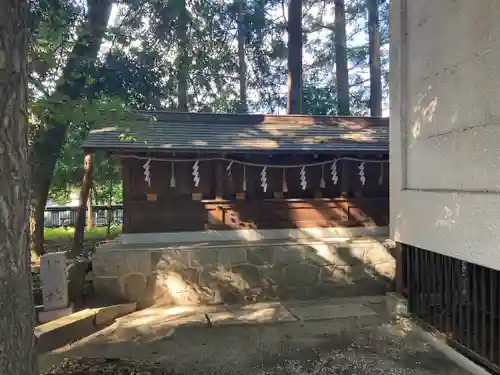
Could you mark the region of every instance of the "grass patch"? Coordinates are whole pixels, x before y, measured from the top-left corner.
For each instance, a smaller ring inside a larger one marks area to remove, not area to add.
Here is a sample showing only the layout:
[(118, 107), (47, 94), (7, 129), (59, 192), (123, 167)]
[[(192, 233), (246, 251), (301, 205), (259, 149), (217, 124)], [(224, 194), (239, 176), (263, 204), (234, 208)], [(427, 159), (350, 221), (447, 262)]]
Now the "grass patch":
[[(45, 251), (50, 252), (63, 251), (68, 253), (68, 258), (73, 256), (70, 252), (73, 242), (74, 232), (74, 228), (69, 227), (65, 228), (61, 227), (59, 228), (44, 228), (45, 246)], [(84, 246), (89, 246), (93, 248), (100, 242), (116, 238), (122, 231), (122, 225), (117, 226), (112, 226), (108, 235), (106, 227), (95, 227), (90, 229), (86, 229), (84, 235)], [(33, 250), (31, 252), (31, 259), (32, 265), (38, 264), (39, 258)]]
[[(120, 234), (122, 230), (122, 226), (113, 226), (108, 236), (107, 227), (96, 227), (85, 230), (84, 236), (84, 240), (88, 240), (93, 241), (97, 240), (114, 239)], [(61, 228), (45, 228), (44, 231), (45, 242), (62, 241), (72, 241), (74, 234), (74, 228), (69, 227), (67, 228), (59, 227)]]

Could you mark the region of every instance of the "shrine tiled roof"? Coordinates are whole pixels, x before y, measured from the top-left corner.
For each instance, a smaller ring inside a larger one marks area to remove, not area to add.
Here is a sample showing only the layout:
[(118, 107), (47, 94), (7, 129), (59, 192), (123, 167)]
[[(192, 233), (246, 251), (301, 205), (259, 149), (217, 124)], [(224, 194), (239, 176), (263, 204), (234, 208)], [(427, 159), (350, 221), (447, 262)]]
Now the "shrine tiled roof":
[(91, 131), (82, 147), (90, 150), (162, 152), (257, 152), (261, 151), (276, 152), (376, 152), (387, 153), (389, 148), (389, 118), (316, 116), (300, 115), (213, 114), (209, 113), (186, 113), (163, 111), (141, 112), (133, 118), (115, 126), (109, 126)]

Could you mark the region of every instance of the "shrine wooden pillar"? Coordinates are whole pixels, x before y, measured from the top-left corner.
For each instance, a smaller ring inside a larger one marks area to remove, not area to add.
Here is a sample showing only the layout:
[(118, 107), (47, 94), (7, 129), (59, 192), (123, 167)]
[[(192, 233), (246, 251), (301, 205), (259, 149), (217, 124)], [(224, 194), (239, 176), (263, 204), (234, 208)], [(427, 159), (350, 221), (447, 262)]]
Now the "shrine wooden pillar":
[(351, 186), (351, 182), (350, 180), (352, 176), (352, 172), (349, 167), (350, 167), (350, 165), (349, 160), (341, 160), (341, 193), (341, 197), (345, 199), (349, 198)]
[(215, 160), (215, 196), (216, 200), (223, 200), (224, 198), (224, 176), (222, 160)]
[(83, 248), (85, 225), (87, 202), (88, 202), (89, 194), (92, 183), (92, 171), (93, 167), (92, 158), (92, 154), (89, 150), (85, 150), (84, 154), (83, 175), (81, 188), (80, 192), (79, 203), (75, 228), (73, 246), (73, 253), (78, 255), (82, 252)]
[(394, 250), (395, 266), (396, 267), (395, 272), (395, 290), (397, 294), (403, 295), (405, 294), (404, 271), (403, 252), (403, 248), (402, 243), (396, 242), (396, 246)]

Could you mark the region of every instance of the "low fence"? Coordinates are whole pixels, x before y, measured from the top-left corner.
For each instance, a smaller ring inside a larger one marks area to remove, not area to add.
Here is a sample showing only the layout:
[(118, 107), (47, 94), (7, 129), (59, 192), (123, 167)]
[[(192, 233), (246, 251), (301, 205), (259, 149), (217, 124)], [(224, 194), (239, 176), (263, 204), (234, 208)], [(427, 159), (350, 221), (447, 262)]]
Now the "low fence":
[(454, 347), (472, 359), (484, 365), (496, 373), (500, 375), (500, 296), (498, 292), (500, 288), (500, 272), (492, 269), (408, 245), (401, 245), (403, 287), (404, 293), (408, 299), (408, 308), (411, 314), (435, 329)]
[[(45, 220), (45, 227), (51, 228), (64, 227), (73, 227), (76, 223), (78, 212), (78, 207), (60, 206), (62, 207), (47, 207), (44, 214)], [(93, 226), (103, 226), (123, 224), (123, 206), (121, 205), (104, 206), (100, 205), (93, 206)], [(86, 216), (86, 225), (87, 223), (87, 214)]]

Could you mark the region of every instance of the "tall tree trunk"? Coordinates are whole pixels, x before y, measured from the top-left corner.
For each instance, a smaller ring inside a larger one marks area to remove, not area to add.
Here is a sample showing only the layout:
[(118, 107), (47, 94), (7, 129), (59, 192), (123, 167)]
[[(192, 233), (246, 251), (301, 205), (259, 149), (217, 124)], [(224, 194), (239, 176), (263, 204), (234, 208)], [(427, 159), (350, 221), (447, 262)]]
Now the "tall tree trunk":
[(347, 57), (346, 25), (345, 6), (345, 0), (335, 0), (335, 49), (336, 69), (337, 91), (338, 115), (346, 116), (350, 116), (349, 93), (349, 75)]
[(367, 0), (369, 39), (369, 49), (370, 71), (370, 112), (371, 116), (382, 116), (382, 88), (381, 77), (380, 54), (380, 36), (379, 13), (379, 0)]
[(189, 14), (186, 5), (186, 0), (181, 0), (181, 7), (179, 15), (177, 31), (177, 36), (179, 44), (179, 52), (177, 67), (178, 95), (178, 106), (179, 110), (186, 112), (188, 111), (188, 93), (187, 95), (188, 88), (189, 60), (188, 49), (189, 43), (187, 31), (188, 33)]
[(28, 6), (27, 0), (0, 0), (0, 368), (2, 374), (15, 375), (34, 375), (36, 371), (36, 359), (34, 347), (34, 310), (31, 287), (29, 239), (29, 227), (28, 138), (29, 132), (27, 112), (27, 34), (26, 25)]
[[(32, 197), (31, 208), (36, 232), (32, 233), (35, 251), (43, 253), (43, 246), (44, 212), (53, 172), (66, 138), (67, 124), (54, 116), (49, 116), (44, 120), (48, 125), (46, 130), (39, 131), (34, 137), (33, 145), (30, 150), (30, 184)], [(81, 89), (86, 83), (86, 79), (75, 79), (72, 74), (84, 71), (85, 67), (92, 64), (97, 57), (109, 20), (112, 4), (112, 0), (87, 0), (87, 22), (82, 28), (80, 35), (71, 52), (60, 80), (53, 95), (54, 101), (63, 106), (69, 104), (56, 98), (64, 97), (68, 100), (75, 100), (81, 97)], [(52, 112), (57, 113), (57, 105)]]
[(288, 11), (288, 107), (288, 114), (302, 114), (302, 0), (290, 0)]
[(238, 19), (238, 49), (239, 71), (239, 77), (240, 103), (239, 113), (248, 113), (247, 92), (247, 69), (245, 57), (245, 34), (244, 11), (244, 7), (245, 5), (244, 0), (239, 0)]
[(89, 228), (89, 229), (94, 227), (93, 202), (92, 189), (90, 186), (87, 202), (87, 212), (86, 210), (87, 216), (87, 228)]
[(74, 255), (78, 255), (82, 252), (84, 239), (86, 206), (89, 198), (90, 189), (92, 184), (92, 170), (93, 166), (92, 159), (92, 155), (89, 151), (85, 153), (84, 162), (83, 175), (82, 184), (80, 192), (79, 203), (74, 235), (73, 251)]

